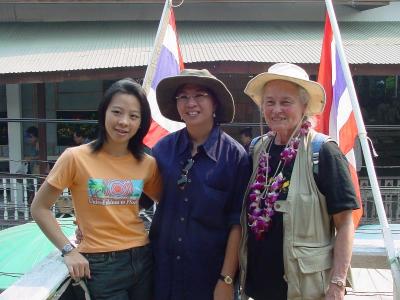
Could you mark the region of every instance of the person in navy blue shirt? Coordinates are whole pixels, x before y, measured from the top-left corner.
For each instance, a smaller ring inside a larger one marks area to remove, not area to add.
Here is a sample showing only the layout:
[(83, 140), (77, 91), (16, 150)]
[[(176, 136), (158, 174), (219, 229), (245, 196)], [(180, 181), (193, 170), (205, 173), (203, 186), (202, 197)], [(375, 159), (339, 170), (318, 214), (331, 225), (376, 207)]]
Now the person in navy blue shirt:
[(168, 119), (185, 123), (186, 128), (168, 135), (158, 142), (152, 150), (162, 175), (164, 187), (163, 195), (158, 206), (151, 226), (150, 235), (155, 257), (155, 300), (181, 300), (234, 299), (234, 282), (238, 267), (238, 247), (241, 234), (240, 215), (244, 192), (247, 186), (251, 170), (248, 154), (240, 144), (221, 130), (219, 124), (233, 121), (234, 114), (234, 102), (231, 94), (224, 84), (206, 70), (194, 70), (186, 69), (176, 76), (163, 79), (156, 88), (157, 100), (161, 113)]

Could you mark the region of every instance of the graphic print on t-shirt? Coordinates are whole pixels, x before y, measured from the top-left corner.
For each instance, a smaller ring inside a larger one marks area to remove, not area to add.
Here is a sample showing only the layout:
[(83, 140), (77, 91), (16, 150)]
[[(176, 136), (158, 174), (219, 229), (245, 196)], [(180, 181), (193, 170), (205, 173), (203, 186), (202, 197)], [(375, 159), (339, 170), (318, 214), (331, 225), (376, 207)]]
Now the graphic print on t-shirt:
[(135, 205), (137, 204), (143, 189), (143, 180), (131, 180), (109, 179), (103, 179), (89, 178), (88, 183), (88, 200), (90, 204), (99, 205)]

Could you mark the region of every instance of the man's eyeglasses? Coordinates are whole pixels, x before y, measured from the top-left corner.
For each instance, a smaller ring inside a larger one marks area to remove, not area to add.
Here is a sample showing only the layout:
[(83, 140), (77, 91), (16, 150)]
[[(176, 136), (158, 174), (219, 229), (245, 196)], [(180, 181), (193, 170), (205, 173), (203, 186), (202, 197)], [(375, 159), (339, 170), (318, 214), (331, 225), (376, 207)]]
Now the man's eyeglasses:
[(209, 94), (205, 92), (201, 93), (197, 93), (194, 95), (187, 95), (183, 94), (175, 97), (178, 102), (185, 103), (189, 102), (190, 99), (192, 99), (197, 103), (203, 100), (207, 97), (209, 96)]
[(183, 167), (181, 175), (177, 182), (178, 187), (183, 190), (188, 182), (189, 184), (191, 180), (188, 177), (188, 173), (189, 171), (192, 167), (194, 163), (194, 161), (191, 157), (189, 160), (188, 158), (186, 165)]

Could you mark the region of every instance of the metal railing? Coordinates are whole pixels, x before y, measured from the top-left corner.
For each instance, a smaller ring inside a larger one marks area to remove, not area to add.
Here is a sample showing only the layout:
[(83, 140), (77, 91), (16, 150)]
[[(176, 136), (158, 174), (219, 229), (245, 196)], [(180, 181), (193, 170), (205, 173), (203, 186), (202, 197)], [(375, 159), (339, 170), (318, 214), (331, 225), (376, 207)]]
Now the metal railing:
[[(40, 178), (25, 177), (21, 175), (17, 177), (6, 177), (0, 178), (0, 220), (2, 224), (11, 223), (24, 223), (32, 220), (30, 213), (30, 205), (33, 198), (40, 186), (41, 180)], [(400, 186), (381, 186), (380, 189), (386, 213), (389, 223), (400, 223)], [(362, 220), (362, 224), (367, 224), (378, 223), (378, 219), (373, 198), (372, 189), (368, 186), (361, 186), (360, 188), (364, 212)], [(54, 216), (62, 216), (63, 214), (72, 215), (73, 211), (71, 197), (69, 192), (66, 188), (53, 207)], [(149, 209), (141, 211), (140, 215), (145, 221), (147, 225), (151, 222), (154, 212), (154, 206)], [(397, 180), (400, 182), (400, 176)]]
[[(400, 223), (400, 187), (380, 187), (381, 195), (387, 218), (389, 223)], [(378, 223), (378, 218), (373, 197), (372, 191), (370, 187), (362, 187), (360, 188), (362, 199), (363, 207), (364, 211), (362, 220), (362, 224), (371, 224)]]
[[(18, 175), (14, 175), (11, 177), (4, 177), (0, 178), (0, 224), (4, 227), (25, 223), (31, 221), (32, 219), (30, 212), (30, 205), (35, 195), (39, 188), (42, 181), (40, 178), (30, 176)], [(72, 215), (73, 213), (71, 197), (68, 190), (64, 190), (62, 194), (53, 207), (53, 213), (57, 216), (68, 213)]]
[(21, 177), (5, 178), (4, 177), (0, 179), (0, 216), (2, 220), (23, 220), (28, 221), (30, 218), (29, 208), (31, 200), (37, 191), (39, 187), (37, 178)]

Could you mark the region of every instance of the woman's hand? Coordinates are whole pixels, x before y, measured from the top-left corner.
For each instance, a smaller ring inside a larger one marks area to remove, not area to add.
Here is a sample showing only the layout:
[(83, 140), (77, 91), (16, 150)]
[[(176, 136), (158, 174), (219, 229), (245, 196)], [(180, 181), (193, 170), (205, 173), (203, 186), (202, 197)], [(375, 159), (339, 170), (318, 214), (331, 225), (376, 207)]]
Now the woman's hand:
[(69, 253), (65, 255), (64, 256), (64, 261), (68, 269), (70, 275), (74, 280), (78, 280), (85, 277), (90, 279), (90, 272), (89, 263), (87, 259), (75, 249)]
[(214, 300), (233, 300), (234, 298), (234, 288), (233, 284), (227, 284), (224, 282), (220, 280), (218, 280), (217, 284), (214, 291)]

